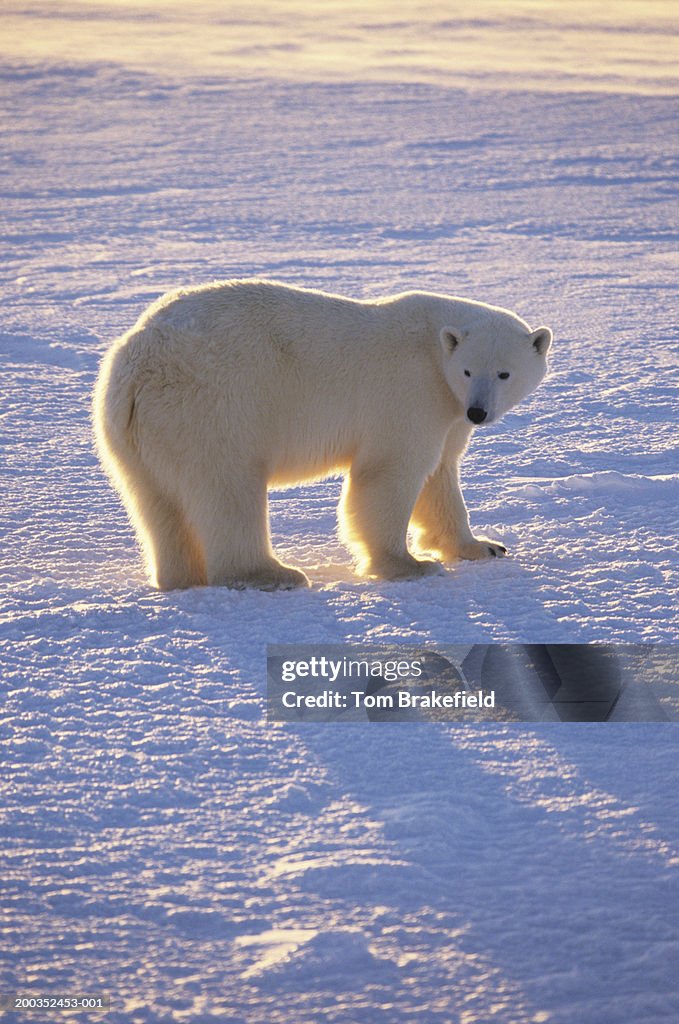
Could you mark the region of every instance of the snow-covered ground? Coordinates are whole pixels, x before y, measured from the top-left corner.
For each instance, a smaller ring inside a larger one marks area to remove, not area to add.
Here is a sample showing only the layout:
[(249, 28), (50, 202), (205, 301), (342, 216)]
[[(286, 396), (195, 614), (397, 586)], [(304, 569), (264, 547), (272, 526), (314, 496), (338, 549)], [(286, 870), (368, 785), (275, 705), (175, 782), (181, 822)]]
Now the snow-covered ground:
[[(1, 992), (111, 992), (111, 1024), (160, 1021), (421, 1024), (657, 1024), (679, 1020), (677, 727), (670, 725), (266, 725), (265, 645), (276, 643), (676, 642), (678, 465), (676, 460), (677, 276), (679, 272), (677, 46), (671, 4), (466, 3), (453, 19), (438, 0), (397, 14), (384, 5), (332, 4), (329, 27), (297, 2), (258, 6), (147, 4), (136, 23), (126, 3), (10, 4), (0, 20), (6, 122), (1, 191), (3, 547), (1, 590)], [(255, 274), (365, 297), (414, 288), (452, 292), (504, 305), (556, 331), (552, 374), (529, 401), (472, 442), (463, 475), (474, 526), (508, 542), (512, 558), (452, 566), (445, 577), (396, 585), (357, 579), (334, 531), (338, 481), (274, 494), (271, 503), (275, 547), (313, 579), (307, 592), (267, 594), (204, 589), (162, 595), (148, 589), (124, 513), (93, 458), (88, 399), (102, 352), (154, 297), (173, 285)]]

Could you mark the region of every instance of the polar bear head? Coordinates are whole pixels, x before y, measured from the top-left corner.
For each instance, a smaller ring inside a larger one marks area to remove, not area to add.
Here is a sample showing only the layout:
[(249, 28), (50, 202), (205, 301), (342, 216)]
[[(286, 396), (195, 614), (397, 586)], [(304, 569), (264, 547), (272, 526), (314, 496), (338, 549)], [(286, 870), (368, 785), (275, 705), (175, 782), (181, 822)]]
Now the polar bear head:
[(537, 388), (547, 372), (547, 357), (552, 341), (552, 332), (547, 326), (531, 331), (525, 322), (509, 311), (473, 304), (476, 308), (471, 316), (469, 310), (456, 310), (458, 323), (448, 324), (440, 330), (443, 372), (449, 387), (464, 409), (467, 420), (475, 425), (487, 425), (495, 422)]

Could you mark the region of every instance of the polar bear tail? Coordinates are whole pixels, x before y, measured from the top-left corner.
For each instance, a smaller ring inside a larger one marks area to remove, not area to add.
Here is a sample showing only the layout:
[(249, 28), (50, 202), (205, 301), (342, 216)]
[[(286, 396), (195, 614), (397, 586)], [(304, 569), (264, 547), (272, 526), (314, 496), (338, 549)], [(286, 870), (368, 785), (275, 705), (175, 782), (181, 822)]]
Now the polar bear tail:
[(150, 466), (145, 463), (136, 417), (136, 402), (139, 389), (135, 377), (133, 360), (129, 356), (126, 339), (122, 338), (109, 351), (103, 360), (94, 390), (92, 414), (97, 451), (102, 464), (113, 486), (120, 494), (140, 545), (151, 581), (158, 588), (164, 590), (206, 584), (206, 574), (203, 553), (179, 503), (163, 489)]

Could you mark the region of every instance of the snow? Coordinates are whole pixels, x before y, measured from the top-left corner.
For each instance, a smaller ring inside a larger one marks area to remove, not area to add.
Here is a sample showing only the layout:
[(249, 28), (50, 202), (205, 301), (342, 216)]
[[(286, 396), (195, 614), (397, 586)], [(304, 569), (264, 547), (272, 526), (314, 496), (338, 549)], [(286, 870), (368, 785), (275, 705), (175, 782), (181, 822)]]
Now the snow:
[[(0, 993), (112, 993), (109, 1022), (205, 1021), (467, 1024), (659, 1024), (679, 1019), (677, 898), (679, 824), (674, 727), (668, 724), (272, 725), (265, 720), (266, 644), (359, 642), (427, 645), (505, 642), (677, 643), (677, 492), (676, 425), (677, 170), (676, 25), (671, 4), (529, 2), (446, 5), (332, 3), (323, 18), (298, 2), (258, 6), (96, 3), (25, 4), (3, 10), (2, 85), (8, 112), (1, 188), (3, 221), (0, 425), (3, 459), (0, 649), (2, 771)], [(148, 589), (125, 515), (95, 462), (88, 400), (101, 354), (153, 298), (172, 286), (254, 273), (365, 298), (415, 287), (452, 292), (506, 306), (556, 331), (552, 374), (530, 400), (473, 440), (462, 475), (474, 527), (509, 544), (510, 559), (453, 565), (443, 577), (402, 584), (360, 581), (334, 533), (338, 480), (273, 494), (271, 502), (275, 548), (313, 579), (307, 592), (270, 594), (203, 589), (162, 595)]]

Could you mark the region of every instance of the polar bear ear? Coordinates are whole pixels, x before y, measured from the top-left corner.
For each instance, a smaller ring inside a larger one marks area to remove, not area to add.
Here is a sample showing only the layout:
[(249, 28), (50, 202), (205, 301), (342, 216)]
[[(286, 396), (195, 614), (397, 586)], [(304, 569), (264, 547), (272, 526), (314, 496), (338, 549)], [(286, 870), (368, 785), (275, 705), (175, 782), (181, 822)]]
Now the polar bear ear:
[(445, 354), (450, 354), (457, 348), (460, 342), (460, 336), (453, 329), (445, 327), (440, 331), (440, 339), (443, 350)]
[(551, 347), (553, 335), (551, 329), (547, 327), (540, 327), (531, 333), (530, 337), (533, 346), (536, 352), (541, 355), (546, 355)]

